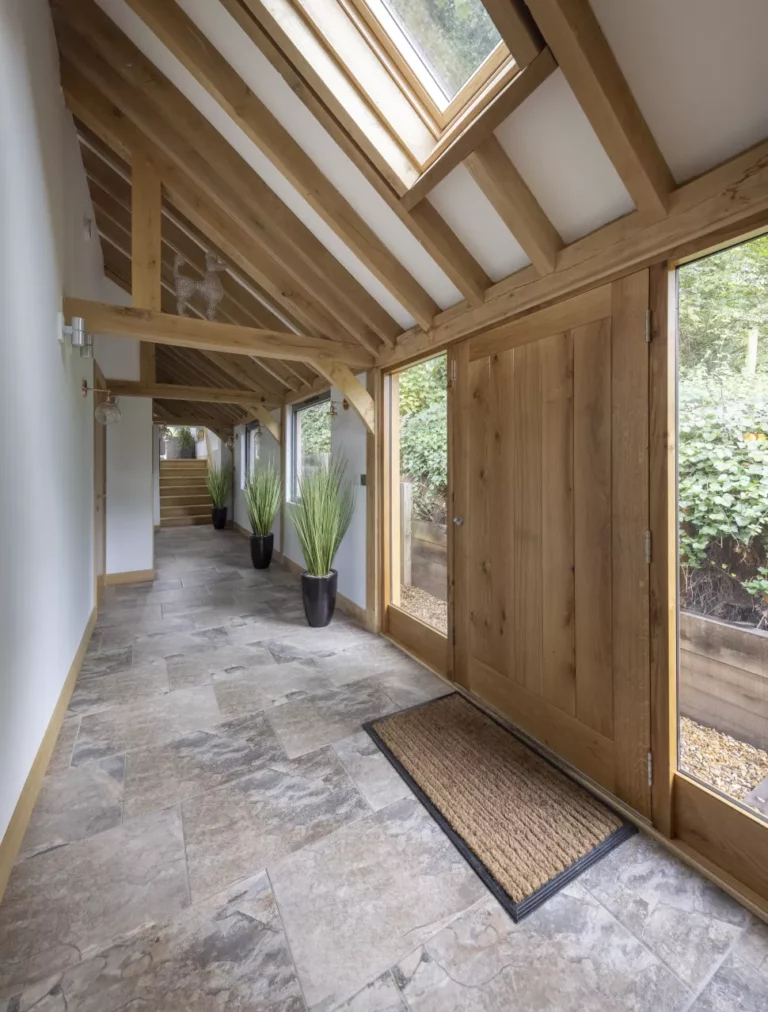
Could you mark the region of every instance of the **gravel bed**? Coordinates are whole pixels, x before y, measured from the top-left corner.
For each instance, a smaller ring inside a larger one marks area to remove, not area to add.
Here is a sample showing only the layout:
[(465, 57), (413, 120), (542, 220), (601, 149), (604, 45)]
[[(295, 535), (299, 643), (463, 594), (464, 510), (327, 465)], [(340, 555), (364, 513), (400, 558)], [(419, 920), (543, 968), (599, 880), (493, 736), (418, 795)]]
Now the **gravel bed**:
[(768, 752), (738, 740), (713, 728), (701, 725), (686, 717), (681, 717), (680, 724), (681, 754), (680, 768), (695, 776), (707, 784), (720, 790), (740, 802), (759, 783), (768, 776)]
[(447, 602), (442, 601), (417, 587), (402, 585), (401, 590), (401, 608), (414, 617), (419, 619), (447, 636)]

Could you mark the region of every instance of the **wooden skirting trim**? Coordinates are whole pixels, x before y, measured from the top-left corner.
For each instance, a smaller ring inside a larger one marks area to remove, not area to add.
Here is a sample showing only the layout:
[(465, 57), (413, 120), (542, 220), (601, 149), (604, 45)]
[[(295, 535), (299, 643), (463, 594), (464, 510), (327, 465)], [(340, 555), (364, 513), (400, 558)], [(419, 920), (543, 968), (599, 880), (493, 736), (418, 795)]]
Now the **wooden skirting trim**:
[(20, 848), (52, 754), (92, 634), (97, 615), (95, 607), (91, 613), (48, 725), (0, 846), (0, 901), (3, 896), (12, 869)]
[(110, 573), (106, 574), (105, 581), (107, 586), (125, 585), (155, 581), (155, 569), (148, 570), (141, 570), (118, 573)]

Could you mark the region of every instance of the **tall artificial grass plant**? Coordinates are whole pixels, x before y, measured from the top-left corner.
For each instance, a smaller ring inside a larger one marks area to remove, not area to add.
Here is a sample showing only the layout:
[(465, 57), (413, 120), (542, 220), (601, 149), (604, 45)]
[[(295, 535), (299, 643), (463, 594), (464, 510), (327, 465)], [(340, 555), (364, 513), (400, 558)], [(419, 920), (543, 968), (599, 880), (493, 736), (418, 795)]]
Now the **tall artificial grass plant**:
[(330, 575), (336, 553), (350, 525), (355, 505), (354, 491), (351, 483), (346, 477), (346, 461), (335, 460), (325, 464), (316, 472), (302, 478), (298, 482), (299, 500), (292, 508), (293, 519), (304, 557), (307, 572), (310, 576), (323, 577)]
[(275, 464), (258, 464), (249, 477), (244, 491), (250, 524), (254, 535), (265, 538), (271, 533), (282, 498), (282, 482), (279, 470)]

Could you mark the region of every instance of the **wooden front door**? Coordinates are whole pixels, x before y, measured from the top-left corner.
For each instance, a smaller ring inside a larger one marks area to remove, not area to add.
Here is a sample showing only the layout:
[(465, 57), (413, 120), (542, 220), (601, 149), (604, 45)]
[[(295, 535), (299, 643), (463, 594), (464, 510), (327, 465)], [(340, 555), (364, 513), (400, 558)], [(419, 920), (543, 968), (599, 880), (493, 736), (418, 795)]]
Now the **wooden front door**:
[(648, 348), (646, 328), (649, 288), (647, 270), (470, 339), (457, 349), (453, 395), (454, 501), (454, 564), (455, 680), (503, 712), (510, 720), (639, 811), (649, 815), (650, 683), (649, 638)]

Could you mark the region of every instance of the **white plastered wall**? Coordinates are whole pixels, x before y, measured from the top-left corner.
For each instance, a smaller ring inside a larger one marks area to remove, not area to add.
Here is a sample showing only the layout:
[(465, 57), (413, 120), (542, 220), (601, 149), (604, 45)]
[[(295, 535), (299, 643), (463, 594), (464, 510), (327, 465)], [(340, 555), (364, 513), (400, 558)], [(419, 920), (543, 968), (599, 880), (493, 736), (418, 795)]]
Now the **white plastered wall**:
[(64, 107), (59, 84), (58, 59), (47, 0), (0, 0), (0, 403), (0, 424), (7, 440), (20, 450), (0, 488), (0, 838), (5, 832), (44, 735), (94, 607), (93, 450), (92, 398), (81, 397), (82, 379), (92, 382), (92, 364), (58, 342), (58, 317), (64, 293), (89, 299), (104, 299), (102, 255), (95, 231), (87, 229), (92, 212), (72, 119)]

